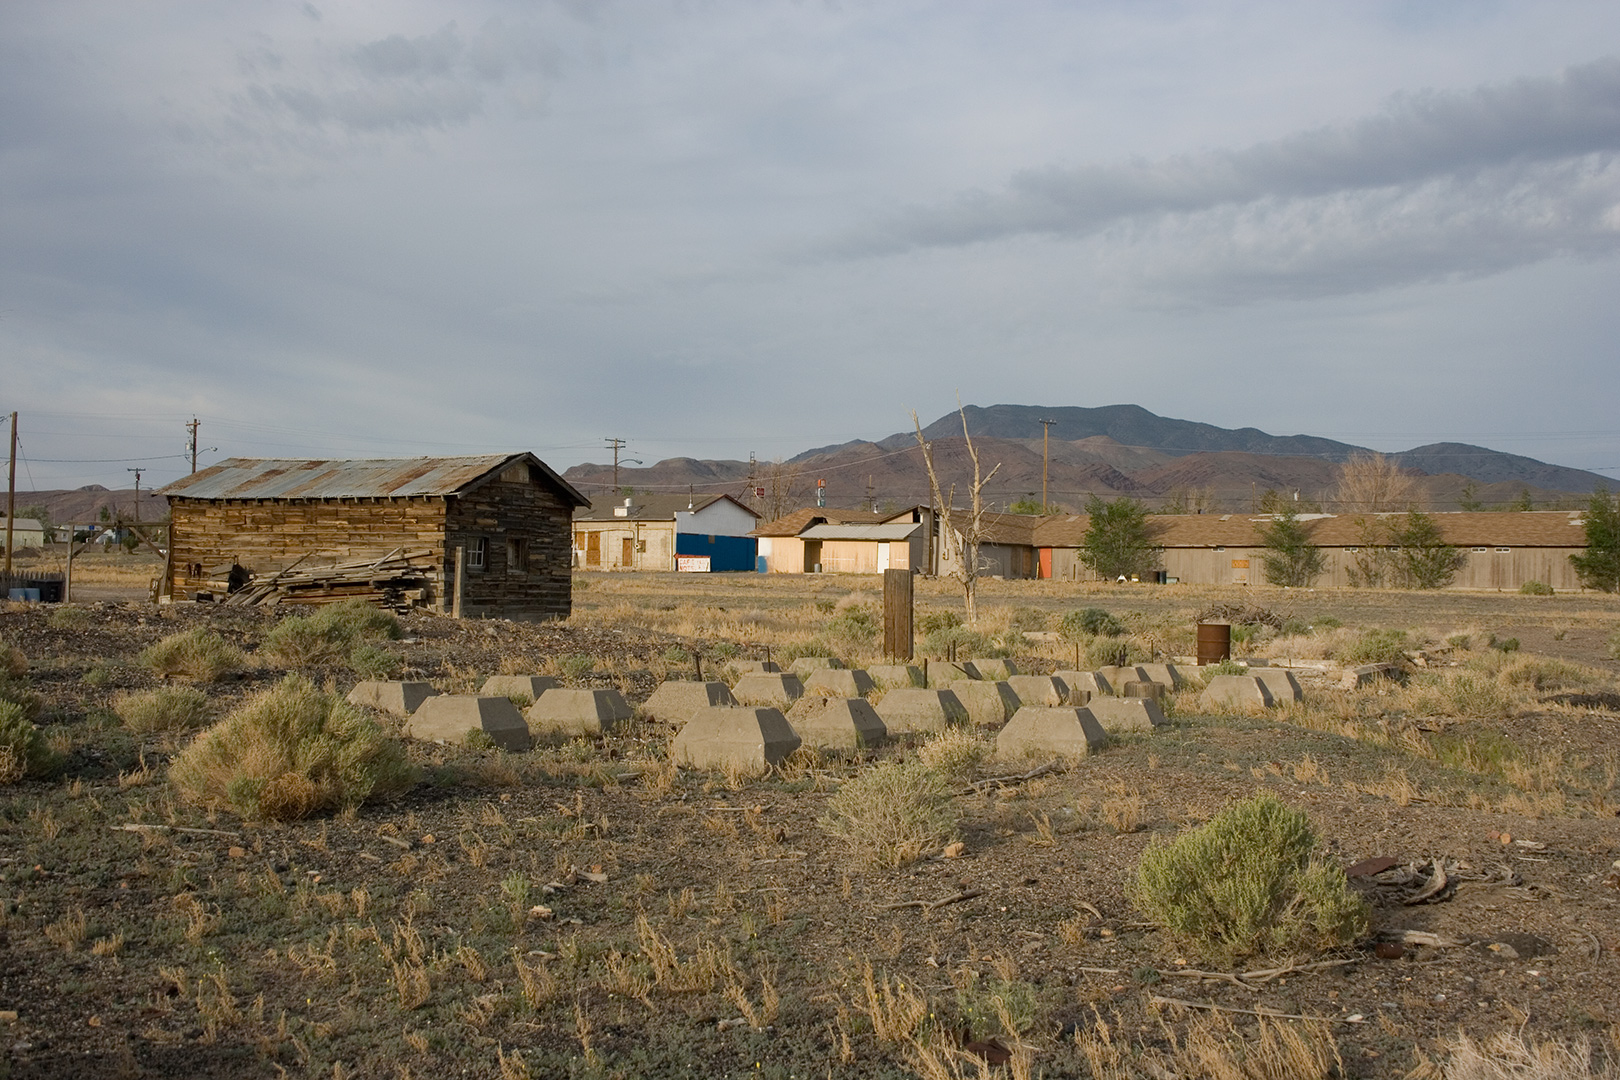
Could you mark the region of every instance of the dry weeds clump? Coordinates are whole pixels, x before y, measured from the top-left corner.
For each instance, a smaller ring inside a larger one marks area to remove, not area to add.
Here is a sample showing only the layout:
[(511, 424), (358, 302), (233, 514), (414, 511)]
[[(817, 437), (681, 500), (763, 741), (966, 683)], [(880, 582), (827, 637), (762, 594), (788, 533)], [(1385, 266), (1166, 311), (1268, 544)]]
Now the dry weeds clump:
[(402, 635), (398, 618), (359, 599), (352, 599), (323, 608), (313, 615), (288, 617), (280, 621), (265, 638), (261, 651), (283, 666), (299, 668), (334, 664), (347, 660), (358, 660), (369, 669), (388, 666), (383, 659), (392, 655), (367, 643), (381, 639), (397, 639)]
[(27, 709), (12, 701), (0, 700), (0, 783), (10, 783), (26, 778), (36, 778), (48, 775), (55, 769), (56, 757), (42, 732), (31, 723)]
[(822, 828), (846, 845), (851, 856), (865, 865), (894, 868), (908, 865), (948, 841), (956, 826), (956, 816), (951, 806), (951, 791), (944, 777), (924, 762), (916, 761), (887, 761), (873, 765), (848, 782), (829, 798)]
[(216, 633), (199, 627), (167, 637), (144, 650), (139, 657), (140, 663), (162, 678), (178, 677), (200, 682), (214, 682), (243, 669), (248, 661), (243, 653)]
[(1612, 1063), (1594, 1065), (1592, 1046), (1583, 1040), (1569, 1046), (1555, 1041), (1538, 1042), (1519, 1033), (1502, 1032), (1481, 1043), (1462, 1033), (1451, 1049), (1450, 1058), (1442, 1068), (1427, 1067), (1423, 1080), (1620, 1080), (1620, 1070)]
[(1405, 650), (1417, 647), (1417, 643), (1404, 630), (1388, 629), (1370, 629), (1361, 633), (1353, 643), (1339, 650), (1336, 659), (1347, 665), (1386, 664), (1397, 664), (1403, 662)]
[(1367, 903), (1351, 891), (1340, 867), (1316, 857), (1317, 840), (1308, 817), (1265, 792), (1228, 807), (1204, 825), (1184, 832), (1172, 842), (1155, 841), (1143, 854), (1129, 896), (1150, 920), (1161, 924), (1192, 947), (1226, 964), (1239, 957), (1327, 948), (1351, 942), (1367, 930)]
[(0, 642), (0, 679), (9, 678), (19, 678), (27, 674), (28, 668), (27, 660), (22, 651), (7, 643)]
[(120, 695), (113, 701), (113, 709), (129, 731), (139, 734), (166, 731), (182, 731), (205, 726), (211, 717), (209, 698), (201, 691), (191, 686), (166, 686), (153, 690)]
[(938, 733), (918, 748), (917, 757), (922, 763), (935, 771), (950, 784), (960, 786), (970, 783), (993, 753), (993, 747), (967, 728), (953, 727)]
[(294, 820), (319, 811), (352, 808), (372, 798), (398, 793), (410, 787), (415, 777), (400, 743), (338, 698), (324, 693), (302, 676), (289, 675), (274, 687), (253, 697), (220, 723), (207, 730), (175, 760), (170, 775), (184, 799), (211, 808), (227, 808), (247, 818)]

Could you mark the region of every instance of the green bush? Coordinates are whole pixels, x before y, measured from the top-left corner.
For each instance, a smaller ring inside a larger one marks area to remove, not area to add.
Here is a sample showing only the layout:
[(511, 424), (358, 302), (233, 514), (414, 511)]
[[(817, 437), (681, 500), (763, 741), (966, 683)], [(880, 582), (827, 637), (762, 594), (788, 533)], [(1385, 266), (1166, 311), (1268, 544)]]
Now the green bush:
[(1105, 610), (1098, 608), (1088, 608), (1081, 611), (1067, 612), (1060, 621), (1060, 630), (1064, 637), (1072, 641), (1079, 641), (1086, 637), (1102, 636), (1117, 637), (1126, 633), (1126, 627), (1114, 616)]
[(242, 669), (248, 663), (243, 653), (216, 633), (200, 627), (167, 637), (144, 650), (139, 657), (139, 662), (160, 677), (179, 677), (201, 682), (217, 681)]
[(41, 699), (29, 690), (26, 679), (0, 670), (0, 702), (11, 704), (20, 709), (25, 719), (32, 720), (36, 718), (41, 707)]
[(1517, 652), (1520, 648), (1520, 642), (1516, 637), (1497, 640), (1494, 635), (1488, 644), (1491, 648), (1504, 653)]
[(68, 630), (81, 628), (87, 624), (90, 618), (89, 610), (75, 605), (60, 605), (55, 608), (47, 619), (47, 623), (51, 628)]
[(193, 687), (176, 686), (122, 695), (113, 702), (113, 710), (129, 730), (136, 733), (145, 733), (161, 731), (182, 731), (203, 726), (210, 720), (211, 710), (209, 700), (203, 692)]
[(13, 677), (19, 678), (27, 673), (28, 665), (25, 655), (16, 647), (0, 641), (0, 678)]
[(0, 700), (0, 783), (11, 783), (24, 778), (36, 778), (49, 775), (57, 765), (56, 755), (51, 751), (43, 734), (32, 723), (26, 710), (16, 702)]
[(392, 678), (399, 670), (402, 665), (402, 657), (390, 650), (368, 642), (360, 642), (350, 652), (347, 659), (348, 667), (362, 678), (378, 680)]
[[(310, 616), (293, 616), (282, 619), (265, 638), (261, 650), (279, 665), (294, 668), (301, 668), (334, 665), (350, 659), (357, 645), (363, 642), (385, 639), (399, 639), (401, 631), (398, 619), (363, 600), (352, 599), (325, 607)], [(366, 660), (377, 659), (367, 654)]]
[(926, 636), (962, 626), (963, 620), (959, 615), (952, 611), (926, 611), (918, 618), (917, 627), (918, 632)]
[(1084, 643), (1084, 653), (1087, 666), (1093, 668), (1126, 664), (1131, 661), (1132, 651), (1129, 642), (1122, 639), (1104, 636), (1097, 636)]
[(368, 639), (380, 639), (397, 640), (402, 636), (402, 628), (398, 618), (391, 613), (380, 609), (362, 599), (354, 598), (323, 607), (312, 617), (318, 624), (332, 628), (348, 636), (351, 640)]
[(841, 610), (825, 624), (824, 632), (849, 644), (857, 646), (873, 644), (877, 639), (882, 629), (880, 612), (876, 609), (865, 605), (852, 605)]
[(1392, 664), (1401, 662), (1404, 658), (1404, 652), (1410, 645), (1406, 632), (1402, 630), (1374, 629), (1363, 632), (1357, 641), (1341, 651), (1337, 659), (1348, 665), (1361, 665), (1385, 663)]
[(1279, 956), (1347, 944), (1366, 932), (1369, 912), (1366, 902), (1350, 890), (1342, 869), (1316, 855), (1317, 840), (1307, 816), (1265, 792), (1225, 809), (1203, 826), (1186, 831), (1172, 841), (1155, 842), (1142, 855), (1136, 878), (1129, 888), (1131, 898), (1150, 920), (1160, 924), (1190, 947), (1224, 964), (1251, 955)]
[(1530, 580), (1523, 583), (1519, 590), (1520, 594), (1529, 595), (1551, 596), (1555, 594), (1554, 588), (1549, 584), (1534, 580)]
[(1206, 680), (1211, 677), (1219, 675), (1245, 675), (1249, 672), (1247, 666), (1232, 660), (1227, 659), (1200, 668), (1199, 672)]
[(843, 842), (851, 857), (863, 865), (896, 868), (915, 862), (926, 853), (945, 844), (957, 826), (951, 791), (942, 774), (920, 761), (885, 761), (867, 768), (829, 798), (822, 826), (830, 835)]
[(919, 643), (921, 651), (926, 655), (945, 658), (953, 656), (958, 658), (977, 657), (987, 658), (1006, 655), (1006, 650), (998, 646), (990, 636), (959, 625), (925, 634)]
[(184, 800), (211, 809), (227, 809), (247, 818), (293, 821), (317, 812), (353, 808), (371, 799), (407, 790), (416, 778), (401, 743), (343, 701), (318, 689), (304, 676), (290, 674), (278, 684), (250, 699), (224, 720), (203, 733), (173, 761), (169, 774)]

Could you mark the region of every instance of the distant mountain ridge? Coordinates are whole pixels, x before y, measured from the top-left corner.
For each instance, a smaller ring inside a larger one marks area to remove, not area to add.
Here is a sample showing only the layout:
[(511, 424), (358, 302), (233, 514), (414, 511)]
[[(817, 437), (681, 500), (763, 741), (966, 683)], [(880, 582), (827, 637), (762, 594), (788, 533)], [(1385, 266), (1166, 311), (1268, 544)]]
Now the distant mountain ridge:
[[(1138, 497), (1158, 506), (1197, 493), (1224, 509), (1244, 509), (1268, 489), (1320, 503), (1328, 498), (1337, 466), (1367, 448), (1306, 434), (1276, 436), (1255, 428), (1227, 429), (1205, 423), (1161, 417), (1137, 405), (1051, 407), (1003, 404), (963, 408), (984, 469), (1001, 466), (985, 495), (1001, 504), (1041, 496), (1043, 419), (1051, 423), (1047, 477), (1050, 502), (1078, 509), (1090, 495)], [(765, 485), (767, 474), (776, 469), (802, 477), (801, 503), (814, 501), (816, 479), (825, 479), (828, 505), (852, 506), (868, 500), (902, 504), (928, 499), (928, 483), (913, 432), (901, 431), (875, 442), (860, 440), (814, 448), (792, 458), (783, 466), (757, 465), (751, 477), (748, 462), (675, 458), (644, 469), (620, 469), (620, 484), (650, 490), (742, 491)], [(1609, 480), (1598, 474), (1466, 444), (1433, 443), (1388, 456), (1417, 475), (1419, 493), (1433, 509), (1453, 509), (1466, 486), (1486, 505), (1510, 503), (1529, 493), (1533, 505), (1571, 502)], [(962, 417), (950, 412), (922, 429), (934, 446), (942, 482), (964, 492), (972, 473), (961, 435)], [(599, 491), (612, 486), (610, 466), (582, 463), (564, 474), (575, 485)]]

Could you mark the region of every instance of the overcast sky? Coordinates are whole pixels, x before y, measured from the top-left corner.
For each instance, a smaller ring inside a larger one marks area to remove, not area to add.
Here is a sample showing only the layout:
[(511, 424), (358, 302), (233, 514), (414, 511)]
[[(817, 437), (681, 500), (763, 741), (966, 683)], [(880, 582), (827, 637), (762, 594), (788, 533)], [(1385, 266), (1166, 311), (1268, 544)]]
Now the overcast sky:
[(128, 485), (127, 467), (146, 465), (145, 487), (181, 476), (186, 419), (201, 417), (202, 462), (226, 456), (382, 456), (532, 449), (556, 467), (605, 458), (603, 438), (627, 438), (631, 458), (777, 456), (852, 438), (879, 438), (966, 403), (1134, 404), (1167, 416), (1400, 449), (1448, 439), (1620, 474), (1620, 5), (1608, 0), (1361, 2), (741, 2), (307, 3), (260, 0), (141, 3), (10, 0), (0, 5), (0, 410), (22, 412), (20, 487)]

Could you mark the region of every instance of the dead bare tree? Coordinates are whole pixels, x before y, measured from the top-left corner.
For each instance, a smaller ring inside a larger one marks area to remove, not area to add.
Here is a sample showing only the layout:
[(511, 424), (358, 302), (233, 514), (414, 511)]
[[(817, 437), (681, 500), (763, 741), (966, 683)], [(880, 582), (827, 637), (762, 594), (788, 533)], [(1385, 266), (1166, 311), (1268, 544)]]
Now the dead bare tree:
[(1339, 467), (1333, 496), (1335, 509), (1342, 513), (1363, 513), (1370, 514), (1407, 511), (1415, 507), (1417, 493), (1415, 481), (1396, 462), (1379, 453), (1356, 453)]
[(800, 465), (788, 464), (778, 459), (764, 466), (762, 477), (765, 494), (759, 508), (766, 521), (774, 521), (795, 509), (802, 494), (800, 483), (802, 471)]
[(970, 517), (957, 529), (952, 505), (955, 485), (943, 493), (933, 459), (932, 445), (924, 438), (916, 411), (911, 412), (917, 437), (930, 481), (933, 501), (938, 510), (942, 555), (946, 544), (955, 552), (957, 567), (951, 574), (960, 580), (964, 589), (966, 623), (971, 628), (976, 627), (976, 588), (979, 571), (978, 553), (981, 540), (983, 515), (982, 490), (1000, 468), (999, 462), (987, 475), (981, 475), (980, 461), (969, 432), (964, 410), (958, 398), (966, 447), (973, 466)]

